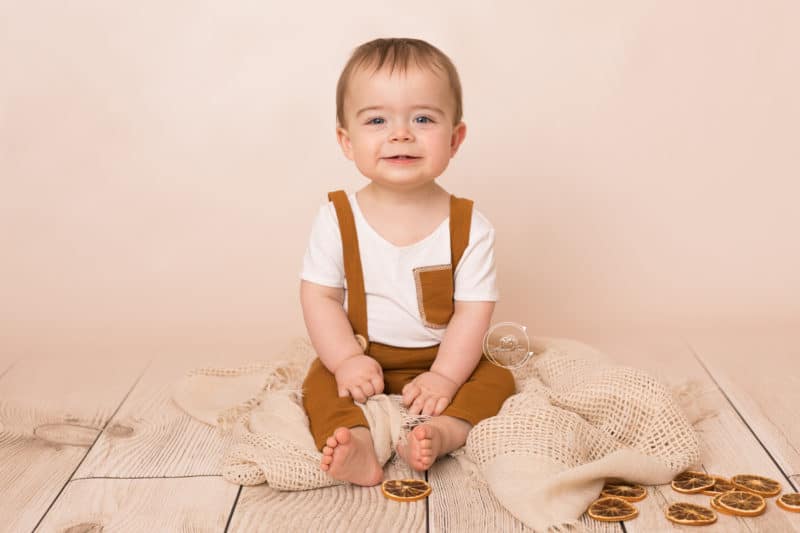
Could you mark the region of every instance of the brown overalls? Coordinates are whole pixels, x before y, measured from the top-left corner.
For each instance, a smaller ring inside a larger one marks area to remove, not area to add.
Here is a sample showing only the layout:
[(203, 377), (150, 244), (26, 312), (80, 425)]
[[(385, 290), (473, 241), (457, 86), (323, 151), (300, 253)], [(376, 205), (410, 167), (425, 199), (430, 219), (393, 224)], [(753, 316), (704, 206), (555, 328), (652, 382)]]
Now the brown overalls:
[[(329, 192), (328, 198), (334, 203), (341, 232), (348, 299), (348, 317), (355, 333), (367, 340), (366, 354), (376, 359), (383, 369), (384, 387), (383, 394), (402, 394), (403, 387), (418, 375), (430, 370), (438, 352), (439, 345), (420, 348), (397, 347), (368, 341), (366, 297), (355, 223), (349, 201), (344, 191)], [(450, 220), (451, 264), (417, 268), (413, 273), (416, 278), (420, 313), (426, 325), (445, 327), (453, 313), (454, 271), (468, 244), (473, 201), (451, 196)], [(369, 426), (361, 409), (350, 396), (339, 397), (335, 377), (317, 357), (312, 363), (303, 384), (303, 403), (317, 448), (321, 451), (327, 439), (339, 427)], [(474, 426), (481, 420), (496, 415), (505, 400), (515, 392), (514, 378), (510, 371), (482, 358), (472, 374), (456, 393), (452, 401), (442, 414), (464, 419)]]

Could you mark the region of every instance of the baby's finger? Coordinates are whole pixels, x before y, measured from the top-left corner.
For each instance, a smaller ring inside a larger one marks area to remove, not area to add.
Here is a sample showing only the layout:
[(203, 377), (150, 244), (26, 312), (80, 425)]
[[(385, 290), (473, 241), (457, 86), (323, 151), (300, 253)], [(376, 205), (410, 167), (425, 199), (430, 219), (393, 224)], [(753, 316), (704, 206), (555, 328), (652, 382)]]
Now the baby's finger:
[(338, 390), (338, 396), (341, 397), (346, 397), (350, 395), (348, 389), (343, 387), (339, 387)]
[(361, 391), (362, 389), (363, 393), (364, 391), (365, 397), (369, 398), (375, 394), (373, 384), (369, 381), (365, 381), (360, 384)]
[(431, 397), (427, 399), (421, 414), (428, 415), (433, 415), (437, 402), (437, 398)]
[(382, 378), (378, 377), (375, 377), (370, 380), (370, 382), (373, 386), (374, 390), (374, 394), (379, 394), (383, 392), (384, 388), (384, 382)]
[(446, 397), (442, 397), (437, 401), (435, 410), (434, 411), (434, 416), (439, 416), (447, 407), (450, 402), (449, 401)]
[(350, 388), (349, 390), (354, 400), (360, 403), (366, 403), (366, 398), (363, 392), (359, 386), (355, 385)]
[(424, 405), (424, 399), (422, 396), (418, 396), (413, 402), (411, 406), (408, 410), (409, 414), (416, 415), (420, 414)]
[(412, 383), (408, 383), (403, 389), (403, 402), (405, 406), (409, 406), (413, 401), (419, 394), (419, 388)]

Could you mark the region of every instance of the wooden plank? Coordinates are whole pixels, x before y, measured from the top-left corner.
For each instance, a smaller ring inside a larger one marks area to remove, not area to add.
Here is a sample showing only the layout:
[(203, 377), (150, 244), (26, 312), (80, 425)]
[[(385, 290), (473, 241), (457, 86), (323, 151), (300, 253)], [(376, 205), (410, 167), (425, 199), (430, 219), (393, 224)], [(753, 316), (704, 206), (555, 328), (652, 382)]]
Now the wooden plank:
[[(438, 460), (429, 471), (429, 482), (432, 488), (429, 511), (430, 532), (471, 531), (534, 532), (505, 509), (495, 498), (488, 486), (470, 481), (454, 457), (445, 457)], [(581, 518), (582, 530), (588, 532), (607, 533), (623, 531), (619, 523), (604, 523), (593, 520), (584, 514)]]
[[(216, 360), (195, 361), (191, 356), (179, 357), (158, 357), (139, 382), (76, 474), (76, 478), (106, 476), (142, 477), (219, 474), (219, 463), (231, 441), (231, 436), (221, 437), (215, 428), (195, 420), (171, 402), (172, 386), (186, 371), (200, 366), (233, 367), (250, 361), (233, 361), (228, 357)], [(403, 505), (384, 499), (379, 487), (342, 486), (308, 491), (291, 492), (275, 490), (265, 485), (243, 487), (232, 517), (231, 531), (264, 530), (266, 524), (287, 527), (291, 530), (317, 530), (324, 525), (326, 530), (351, 530), (352, 524), (362, 524), (366, 529), (391, 530), (399, 524), (403, 530), (422, 531), (425, 526), (425, 507), (423, 502)], [(394, 477), (411, 477), (410, 469), (387, 465), (387, 475)], [(160, 500), (172, 502), (171, 487), (164, 485), (152, 485), (150, 491), (167, 491), (160, 495)], [(221, 499), (209, 504), (219, 506), (218, 512), (230, 504), (229, 500)]]
[[(739, 473), (756, 473), (779, 479), (781, 474), (764, 449), (754, 437), (691, 351), (675, 332), (626, 332), (585, 333), (578, 339), (608, 354), (620, 363), (641, 368), (662, 380), (672, 391), (700, 436), (702, 468), (707, 472), (727, 476)], [(688, 495), (677, 493), (668, 485), (649, 487), (650, 494), (647, 499), (635, 504), (641, 513), (638, 518), (624, 523), (627, 532), (644, 532), (670, 530), (694, 531), (691, 526), (676, 526), (665, 519), (663, 509), (671, 502), (686, 501), (708, 505), (710, 497), (702, 495)], [(716, 523), (703, 529), (710, 532), (747, 531), (800, 531), (800, 514), (784, 512), (776, 507), (771, 499), (765, 515), (753, 518), (742, 518), (720, 515)]]
[(685, 335), (686, 342), (711, 375), (749, 427), (776, 461), (783, 473), (792, 483), (791, 488), (787, 485), (787, 490), (800, 491), (800, 422), (797, 415), (800, 410), (800, 347), (797, 342), (797, 329), (768, 328), (756, 330), (738, 330), (731, 332), (695, 331)]
[(220, 477), (200, 477), (196, 478), (150, 479), (88, 479), (71, 481), (58, 499), (37, 530), (43, 532), (91, 532), (114, 531), (131, 533), (165, 531), (220, 532), (224, 530), (239, 487), (227, 482)]
[[(382, 494), (380, 486), (362, 487), (349, 484), (306, 491), (279, 491), (264, 485), (244, 487), (232, 516), (230, 531), (320, 531), (349, 533), (355, 531), (387, 531), (422, 532), (426, 530), (426, 499), (413, 502), (399, 502), (387, 499)], [(394, 464), (389, 462), (384, 470), (385, 479), (412, 478), (422, 478), (401, 462)]]
[(0, 523), (10, 531), (31, 530), (46, 512), (94, 443), (98, 435), (138, 378), (146, 362), (128, 357), (116, 359), (104, 354), (88, 354), (58, 357), (36, 356), (20, 359), (0, 380), (0, 487), (4, 487), (0, 505)]
[(110, 477), (165, 477), (199, 475), (220, 475), (220, 460), (232, 441), (232, 436), (221, 436), (215, 428), (193, 418), (172, 402), (172, 387), (189, 370), (203, 366), (237, 366), (231, 361), (199, 361), (191, 354), (160, 354), (154, 360), (108, 426), (76, 473), (77, 478), (105, 476)]

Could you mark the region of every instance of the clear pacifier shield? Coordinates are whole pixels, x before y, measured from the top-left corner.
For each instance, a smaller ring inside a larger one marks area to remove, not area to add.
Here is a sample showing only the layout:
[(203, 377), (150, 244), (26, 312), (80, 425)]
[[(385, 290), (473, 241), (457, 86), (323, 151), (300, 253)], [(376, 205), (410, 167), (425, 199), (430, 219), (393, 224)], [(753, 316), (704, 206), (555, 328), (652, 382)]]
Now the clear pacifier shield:
[(496, 365), (509, 369), (519, 368), (527, 362), (533, 354), (530, 350), (530, 342), (527, 333), (527, 327), (513, 322), (502, 322), (491, 326), (485, 335), (483, 341), (483, 354), (488, 360)]

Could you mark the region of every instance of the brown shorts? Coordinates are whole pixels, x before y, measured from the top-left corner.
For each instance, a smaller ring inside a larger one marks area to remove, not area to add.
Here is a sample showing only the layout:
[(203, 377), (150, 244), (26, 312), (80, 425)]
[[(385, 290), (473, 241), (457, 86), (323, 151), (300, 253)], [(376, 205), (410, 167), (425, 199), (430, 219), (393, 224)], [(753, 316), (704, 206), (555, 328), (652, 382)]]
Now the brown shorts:
[[(361, 409), (351, 397), (339, 397), (335, 377), (318, 358), (313, 361), (303, 384), (303, 405), (309, 418), (310, 428), (318, 450), (322, 450), (328, 437), (339, 427), (369, 426)], [(507, 398), (515, 393), (515, 385), (512, 373), (507, 369), (496, 366), (482, 357), (480, 362), (472, 374), (459, 389), (452, 401), (442, 414), (462, 419), (473, 425), (486, 418), (496, 415)], [(370, 344), (369, 355), (377, 360), (383, 369), (384, 385), (384, 394), (402, 394), (403, 387), (418, 375), (429, 370), (437, 355), (439, 346), (420, 348), (400, 348), (374, 342)]]

